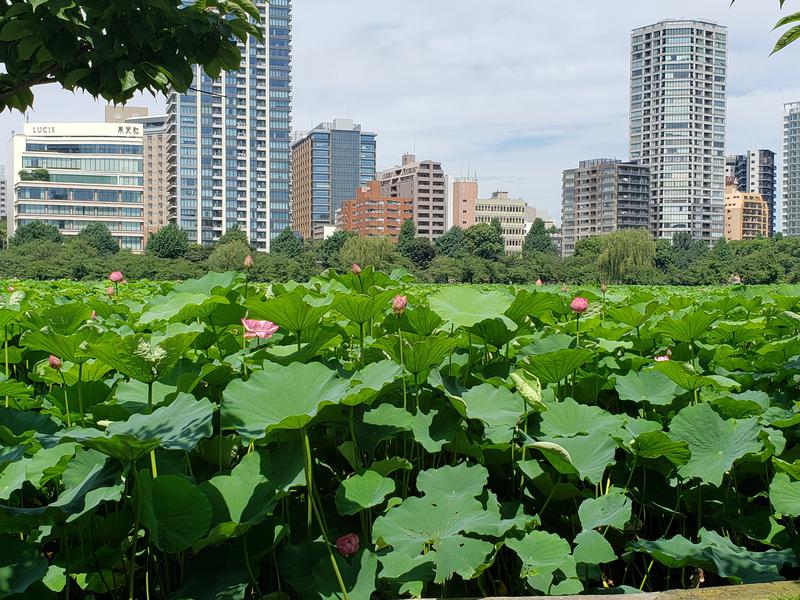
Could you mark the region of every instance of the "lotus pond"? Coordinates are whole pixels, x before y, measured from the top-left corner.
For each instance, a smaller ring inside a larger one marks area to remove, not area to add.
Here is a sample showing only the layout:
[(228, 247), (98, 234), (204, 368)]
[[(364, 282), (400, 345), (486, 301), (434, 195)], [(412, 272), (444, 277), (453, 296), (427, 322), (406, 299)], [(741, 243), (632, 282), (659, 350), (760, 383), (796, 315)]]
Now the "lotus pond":
[(577, 594), (600, 590), (624, 593), (798, 578), (800, 495), (800, 288), (645, 288), (577, 289), (415, 285), (399, 273), (388, 275), (365, 268), (359, 275), (330, 273), (304, 284), (254, 286), (240, 273), (215, 273), (184, 283), (117, 283), (107, 292), (105, 285), (15, 282), (0, 298), (0, 329), (4, 334), (0, 388), (0, 598), (191, 599), (371, 599)]

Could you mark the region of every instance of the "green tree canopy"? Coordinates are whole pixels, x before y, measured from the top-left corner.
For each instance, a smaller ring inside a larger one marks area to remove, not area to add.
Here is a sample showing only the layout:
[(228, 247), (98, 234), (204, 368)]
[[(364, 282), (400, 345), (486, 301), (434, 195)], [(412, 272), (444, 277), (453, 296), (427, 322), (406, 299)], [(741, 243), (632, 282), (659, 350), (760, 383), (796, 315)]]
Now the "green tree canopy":
[(15, 234), (11, 240), (11, 245), (17, 246), (36, 241), (49, 241), (57, 243), (61, 243), (63, 239), (57, 227), (40, 221), (34, 221), (17, 228)]
[(489, 260), (496, 260), (500, 258), (504, 255), (505, 248), (502, 234), (498, 231), (496, 226), (488, 223), (478, 223), (470, 227), (464, 232), (467, 251), (473, 256)]
[(0, 20), (0, 60), (4, 65), (4, 71), (0, 76), (0, 110), (13, 109), (23, 111), (32, 106), (34, 100), (33, 87), (47, 83), (57, 83), (66, 90), (80, 90), (116, 103), (123, 103), (131, 99), (138, 90), (165, 94), (172, 90), (184, 92), (193, 84), (193, 65), (200, 64), (211, 78), (218, 78), (223, 71), (236, 71), (243, 59), (236, 40), (245, 41), (252, 35), (262, 39), (259, 11), (251, 0), (221, 0), (185, 3), (180, 0), (129, 0), (124, 2), (17, 0), (11, 4), (4, 3)]
[(240, 241), (235, 241), (216, 246), (208, 259), (207, 263), (210, 270), (222, 272), (242, 269), (245, 257), (251, 253), (251, 249), (248, 244)]
[(357, 236), (350, 238), (344, 243), (340, 252), (340, 266), (342, 270), (349, 269), (350, 265), (355, 263), (362, 267), (372, 266), (378, 269), (385, 269), (394, 263), (395, 255), (395, 245), (389, 237), (361, 237)]
[(146, 253), (161, 258), (173, 259), (185, 256), (189, 248), (188, 233), (174, 223), (170, 223), (151, 235), (148, 241), (146, 249)]
[(356, 232), (348, 231), (337, 231), (329, 237), (318, 244), (316, 248), (318, 258), (323, 268), (328, 268), (336, 266), (338, 261), (341, 250), (345, 243), (350, 239), (357, 236)]
[(465, 231), (457, 226), (454, 226), (443, 235), (436, 239), (435, 243), (436, 249), (439, 255), (453, 258), (464, 255), (466, 251), (465, 245), (466, 241)]
[(271, 241), (270, 248), (270, 253), (291, 257), (299, 257), (304, 251), (304, 245), (302, 239), (295, 234), (290, 227), (286, 227), (275, 239)]
[(401, 227), (397, 242), (397, 250), (402, 256), (411, 259), (409, 255), (417, 237), (417, 232), (413, 220), (409, 219), (405, 219), (402, 224)]
[(119, 252), (119, 244), (113, 236), (105, 224), (98, 222), (93, 222), (88, 225), (78, 234), (78, 238), (85, 241), (96, 250), (99, 255), (110, 255)]
[(237, 226), (235, 226), (224, 233), (216, 243), (215, 246), (219, 246), (234, 242), (242, 242), (249, 245), (249, 241), (246, 233)]
[(530, 230), (525, 238), (522, 249), (523, 254), (531, 254), (537, 252), (552, 255), (556, 255), (558, 251), (556, 246), (542, 219), (537, 218), (534, 221)]
[(655, 243), (647, 229), (626, 229), (617, 231), (603, 237), (603, 250), (598, 259), (598, 264), (603, 274), (609, 281), (618, 282), (622, 280), (625, 272), (643, 268), (652, 268), (656, 252)]

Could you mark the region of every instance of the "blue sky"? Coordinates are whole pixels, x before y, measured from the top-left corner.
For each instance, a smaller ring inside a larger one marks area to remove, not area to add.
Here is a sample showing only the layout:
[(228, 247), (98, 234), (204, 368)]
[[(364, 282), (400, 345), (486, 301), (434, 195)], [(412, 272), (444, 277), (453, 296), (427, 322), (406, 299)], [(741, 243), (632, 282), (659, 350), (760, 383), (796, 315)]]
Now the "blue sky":
[[(780, 150), (783, 103), (800, 100), (800, 45), (769, 57), (776, 34), (770, 30), (781, 15), (777, 0), (738, 0), (732, 8), (727, 0), (578, 0), (553, 4), (539, 0), (407, 0), (401, 4), (369, 0), (294, 0), (294, 125), (298, 130), (347, 115), (378, 134), (378, 167), (392, 167), (404, 152), (415, 151), (419, 158), (441, 160), (452, 176), (477, 171), (483, 196), (501, 188), (559, 217), (561, 172), (585, 158), (627, 156), (628, 74), (630, 29), (667, 18), (692, 18), (712, 20), (729, 27), (728, 152), (742, 152), (752, 146)], [(102, 119), (102, 103), (46, 86), (38, 88), (35, 109), (27, 117), (33, 121), (74, 121)], [(24, 118), (6, 113), (0, 116), (0, 138), (7, 140), (12, 129), (19, 129)], [(138, 104), (163, 107), (163, 99), (143, 98)]]

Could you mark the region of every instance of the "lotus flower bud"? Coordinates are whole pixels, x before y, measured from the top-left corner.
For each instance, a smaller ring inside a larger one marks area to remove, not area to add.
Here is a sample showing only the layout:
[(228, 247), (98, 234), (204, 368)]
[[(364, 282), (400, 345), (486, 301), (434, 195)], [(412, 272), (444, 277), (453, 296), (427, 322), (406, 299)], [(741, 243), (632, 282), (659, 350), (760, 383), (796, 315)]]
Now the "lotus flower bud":
[(349, 533), (338, 538), (335, 543), (337, 552), (344, 557), (348, 557), (358, 552), (360, 545), (359, 535), (353, 533)]
[(542, 278), (541, 280), (540, 278), (536, 280), (535, 285), (538, 287), (542, 286), (543, 284)]
[(361, 267), (358, 264), (354, 263), (351, 266), (351, 270), (354, 275), (360, 275), (362, 271)]
[(570, 309), (574, 312), (578, 314), (585, 312), (588, 309), (589, 303), (587, 299), (582, 297), (577, 297), (572, 300), (570, 305)]
[(399, 314), (403, 313), (407, 305), (408, 301), (407, 297), (403, 295), (396, 295), (392, 303), (392, 308), (394, 313), (399, 315)]
[(112, 296), (114, 295), (115, 291), (113, 286), (110, 286), (106, 288), (106, 294), (111, 297)]
[(247, 255), (244, 260), (244, 269), (248, 269), (252, 268), (254, 263), (253, 259), (251, 255)]
[(117, 283), (121, 282), (124, 278), (123, 273), (119, 271), (115, 271), (109, 274), (108, 278), (109, 280), (115, 283)]
[(50, 367), (56, 370), (60, 370), (62, 367), (62, 360), (57, 357), (56, 356), (51, 354), (48, 359), (48, 360)]

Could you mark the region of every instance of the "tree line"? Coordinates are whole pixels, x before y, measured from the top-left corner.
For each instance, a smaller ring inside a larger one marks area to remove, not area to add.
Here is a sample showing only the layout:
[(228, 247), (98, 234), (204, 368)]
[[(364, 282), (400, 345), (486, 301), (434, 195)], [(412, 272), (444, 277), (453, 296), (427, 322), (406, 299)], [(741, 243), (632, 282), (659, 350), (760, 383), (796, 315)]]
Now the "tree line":
[(209, 271), (241, 270), (246, 256), (254, 258), (249, 277), (256, 281), (306, 280), (329, 268), (345, 272), (354, 264), (390, 271), (397, 268), (406, 269), (420, 281), (434, 283), (501, 283), (530, 284), (540, 279), (547, 283), (576, 284), (605, 283), (656, 285), (715, 285), (738, 279), (747, 284), (800, 283), (800, 238), (777, 237), (733, 242), (721, 241), (712, 246), (681, 232), (671, 241), (652, 239), (646, 230), (622, 230), (606, 236), (585, 238), (577, 243), (574, 256), (562, 258), (545, 223), (537, 219), (526, 237), (521, 253), (506, 254), (500, 222), (480, 223), (466, 229), (453, 228), (433, 242), (417, 237), (413, 221), (404, 222), (397, 243), (389, 238), (360, 237), (352, 232), (339, 231), (324, 241), (304, 241), (288, 228), (272, 241), (270, 253), (256, 252), (248, 243), (245, 233), (233, 228), (211, 247), (190, 244), (186, 233), (175, 225), (168, 225), (151, 236), (143, 255), (121, 250), (105, 224), (91, 224), (75, 237), (63, 237), (54, 226), (37, 221), (20, 227), (0, 255), (0, 277), (89, 280), (103, 279), (111, 266), (124, 271), (128, 279), (178, 280), (198, 277)]

